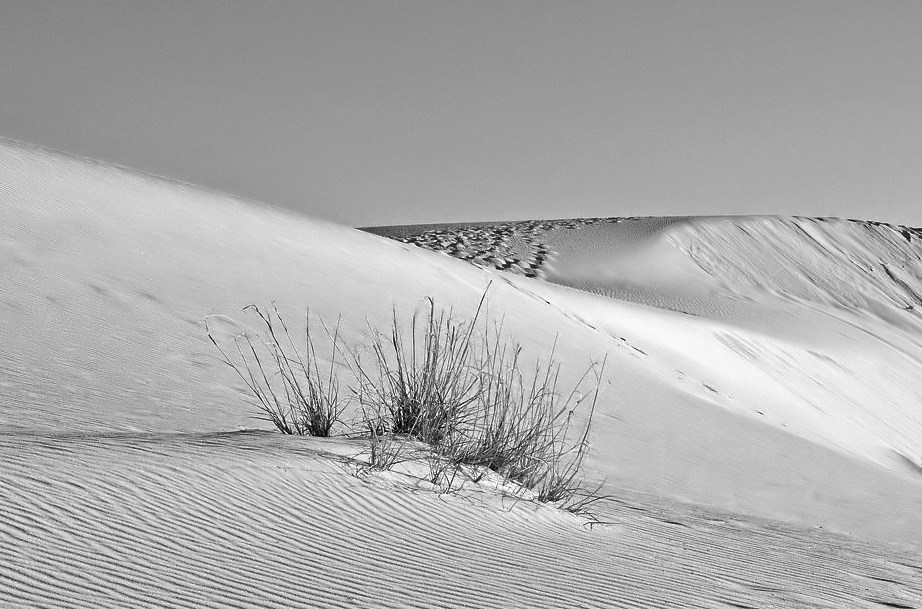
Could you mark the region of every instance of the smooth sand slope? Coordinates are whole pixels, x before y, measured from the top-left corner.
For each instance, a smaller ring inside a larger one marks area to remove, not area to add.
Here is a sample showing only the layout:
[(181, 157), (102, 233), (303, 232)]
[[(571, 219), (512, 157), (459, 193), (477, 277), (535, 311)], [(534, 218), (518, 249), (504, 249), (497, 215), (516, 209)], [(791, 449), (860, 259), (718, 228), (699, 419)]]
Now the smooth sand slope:
[[(3, 140), (0, 156), (0, 606), (289, 607), (293, 606), (536, 607), (922, 607), (922, 387), (919, 306), (919, 240), (898, 228), (834, 221), (759, 218), (600, 221), (534, 228), (508, 239), (522, 254), (501, 273), (395, 241), (130, 171)], [(393, 305), (409, 313), (427, 295), (458, 312), (472, 311), (490, 281), (489, 310), (532, 355), (546, 352), (555, 341), (569, 381), (607, 353), (609, 373), (594, 423), (588, 476), (614, 497), (600, 506), (596, 526), (550, 507), (512, 501), (488, 490), (439, 496), (410, 476), (357, 474), (347, 458), (362, 450), (362, 440), (285, 437), (254, 417), (238, 382), (204, 337), (203, 318), (227, 336), (252, 321), (240, 307), (274, 301), (296, 326), (306, 305), (329, 321), (341, 314), (347, 341), (362, 342), (370, 324), (385, 327)], [(487, 239), (501, 228), (486, 226)]]

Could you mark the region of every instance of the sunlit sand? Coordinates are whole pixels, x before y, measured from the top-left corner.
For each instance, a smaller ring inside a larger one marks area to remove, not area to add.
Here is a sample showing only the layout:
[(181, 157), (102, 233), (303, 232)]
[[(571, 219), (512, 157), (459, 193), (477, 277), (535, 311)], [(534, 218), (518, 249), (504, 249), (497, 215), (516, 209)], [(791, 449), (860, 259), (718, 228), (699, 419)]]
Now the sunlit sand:
[[(922, 598), (922, 231), (866, 221), (778, 217), (619, 218), (353, 229), (133, 171), (2, 139), (0, 146), (0, 605), (12, 607), (665, 607), (920, 607)], [(247, 401), (243, 384), (218, 358), (202, 325), (229, 336), (253, 323), (241, 308), (275, 302), (295, 325), (306, 307), (328, 321), (341, 316), (344, 340), (360, 344), (372, 326), (386, 327), (395, 309), (410, 312), (428, 297), (460, 314), (472, 313), (487, 286), (489, 314), (532, 355), (554, 351), (569, 382), (592, 362), (608, 356), (585, 472), (588, 483), (603, 483), (595, 520), (483, 487), (442, 495), (406, 471), (362, 476), (349, 464), (364, 444), (355, 436), (322, 439), (278, 434)]]

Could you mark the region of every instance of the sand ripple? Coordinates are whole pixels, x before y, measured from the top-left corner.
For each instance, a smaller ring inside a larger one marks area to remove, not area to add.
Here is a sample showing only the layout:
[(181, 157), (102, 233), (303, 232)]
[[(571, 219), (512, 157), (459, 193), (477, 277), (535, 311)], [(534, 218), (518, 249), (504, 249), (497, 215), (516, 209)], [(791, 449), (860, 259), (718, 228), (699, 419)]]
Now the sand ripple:
[(606, 505), (601, 516), (608, 524), (590, 529), (575, 518), (521, 503), (501, 509), (472, 498), (444, 496), (353, 476), (322, 452), (328, 443), (264, 433), (197, 435), (82, 435), (60, 436), (7, 435), (0, 438), (0, 605), (7, 607), (568, 607), (922, 607), (922, 559), (899, 547), (865, 543), (827, 533), (677, 505), (627, 493)]

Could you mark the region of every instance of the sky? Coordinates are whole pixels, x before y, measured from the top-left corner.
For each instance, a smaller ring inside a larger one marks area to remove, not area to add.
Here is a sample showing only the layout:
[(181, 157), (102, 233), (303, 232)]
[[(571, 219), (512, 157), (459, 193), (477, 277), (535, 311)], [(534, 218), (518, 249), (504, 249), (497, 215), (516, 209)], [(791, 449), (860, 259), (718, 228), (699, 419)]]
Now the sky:
[(922, 3), (916, 0), (628, 1), (327, 1), (0, 0), (0, 135), (213, 188), (352, 226), (598, 216), (767, 214), (854, 217), (922, 226)]

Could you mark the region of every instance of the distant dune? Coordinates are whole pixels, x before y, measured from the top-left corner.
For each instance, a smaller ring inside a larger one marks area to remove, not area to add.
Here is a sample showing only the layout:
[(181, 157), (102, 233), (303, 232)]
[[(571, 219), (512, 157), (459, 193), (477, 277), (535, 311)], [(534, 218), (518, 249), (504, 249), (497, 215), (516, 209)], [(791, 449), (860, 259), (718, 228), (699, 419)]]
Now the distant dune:
[[(432, 607), (922, 607), (922, 230), (853, 220), (766, 217), (620, 218), (389, 227), (355, 230), (184, 184), (7, 140), (0, 144), (0, 607)], [(440, 496), (408, 474), (357, 476), (347, 463), (364, 448), (362, 439), (285, 437), (257, 418), (240, 381), (217, 358), (202, 325), (230, 336), (254, 322), (241, 307), (274, 302), (300, 333), (305, 307), (331, 321), (341, 314), (345, 341), (367, 341), (370, 326), (386, 327), (393, 308), (409, 314), (427, 297), (459, 314), (472, 313), (488, 285), (488, 311), (532, 358), (555, 348), (566, 382), (576, 379), (588, 362), (608, 355), (608, 370), (593, 426), (587, 476), (612, 498), (601, 503), (598, 524), (548, 506), (512, 500), (488, 489)]]
[[(368, 227), (365, 231), (448, 254), (481, 266), (542, 278), (550, 282), (652, 306), (663, 306), (684, 312), (707, 315), (708, 311), (696, 311), (693, 296), (710, 292), (721, 298), (755, 289), (802, 298), (816, 303), (871, 310), (881, 302), (909, 310), (922, 307), (922, 229), (869, 221), (818, 218), (742, 217), (638, 217), (634, 218), (602, 218), (488, 223)], [(670, 264), (659, 264), (664, 255)], [(671, 248), (660, 247), (665, 241)]]

